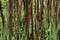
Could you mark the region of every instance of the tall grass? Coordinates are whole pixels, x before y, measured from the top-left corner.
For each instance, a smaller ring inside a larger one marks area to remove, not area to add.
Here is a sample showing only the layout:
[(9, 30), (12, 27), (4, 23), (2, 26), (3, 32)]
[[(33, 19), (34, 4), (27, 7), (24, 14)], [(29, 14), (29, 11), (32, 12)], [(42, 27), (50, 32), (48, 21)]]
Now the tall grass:
[[(0, 18), (0, 40), (60, 40), (60, 7), (59, 3), (60, 5), (60, 0), (1, 0), (2, 11), (0, 13), (2, 12), (4, 17), (4, 24), (3, 26), (3, 21), (1, 15)], [(3, 27), (4, 25), (4, 29)]]

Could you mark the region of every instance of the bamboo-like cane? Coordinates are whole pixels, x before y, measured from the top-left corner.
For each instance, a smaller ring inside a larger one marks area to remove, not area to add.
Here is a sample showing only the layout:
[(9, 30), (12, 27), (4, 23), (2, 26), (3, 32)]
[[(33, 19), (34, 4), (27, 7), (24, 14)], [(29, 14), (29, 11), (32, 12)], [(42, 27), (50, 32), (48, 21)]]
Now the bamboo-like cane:
[[(54, 14), (55, 20), (55, 30), (57, 30), (59, 21), (60, 18), (59, 17), (58, 5), (58, 1), (60, 0), (55, 0), (54, 7), (55, 11), (54, 9), (55, 13), (55, 16)], [(58, 37), (59, 37), (59, 34), (57, 32), (58, 36), (57, 34), (57, 40), (60, 40)], [(59, 8), (59, 10), (60, 10), (60, 9)]]
[(25, 13), (26, 11), (25, 15), (26, 25), (26, 40), (29, 40), (29, 31), (30, 19), (30, 13), (28, 13), (28, 0), (26, 0), (25, 4), (26, 2), (25, 6), (26, 8)]
[(56, 21), (55, 25), (56, 24), (55, 30), (57, 27), (58, 23), (57, 22), (58, 10), (58, 0), (56, 0), (55, 3), (55, 11)]
[(47, 14), (48, 19), (47, 17), (48, 23), (48, 28), (49, 26), (50, 21), (48, 20), (50, 20), (49, 16), (50, 18), (50, 6), (51, 0), (47, 0), (47, 12), (48, 16)]
[(10, 12), (9, 19), (9, 27), (10, 29), (9, 40), (12, 40), (12, 15), (13, 11), (12, 8), (13, 0), (9, 0), (9, 14)]
[[(51, 0), (47, 0), (47, 11), (46, 9), (47, 13), (47, 18), (48, 26), (48, 30), (50, 27), (50, 18), (51, 12), (50, 14), (51, 10), (50, 11), (51, 4)], [(50, 40), (50, 33), (52, 33), (48, 31), (48, 33), (47, 33), (49, 37), (48, 40)]]
[(34, 29), (33, 24), (33, 9), (32, 8), (33, 0), (31, 0), (30, 3), (30, 12), (29, 12), (31, 15), (31, 23), (32, 27), (31, 25), (32, 31), (32, 40), (34, 40), (34, 32), (33, 27)]
[(18, 7), (19, 3), (18, 2), (19, 0), (17, 0), (17, 4), (16, 2), (17, 8), (17, 21), (16, 32), (16, 40), (19, 40), (19, 32), (20, 20), (20, 16), (22, 9), (22, 0), (20, 0), (20, 6), (19, 10)]
[[(38, 20), (38, 28), (40, 27), (40, 20), (41, 18), (40, 18), (40, 13), (39, 13), (39, 0), (37, 0), (37, 20)], [(40, 40), (38, 39), (38, 33), (40, 32), (38, 31), (36, 35), (36, 40)], [(38, 30), (40, 30), (38, 29)]]

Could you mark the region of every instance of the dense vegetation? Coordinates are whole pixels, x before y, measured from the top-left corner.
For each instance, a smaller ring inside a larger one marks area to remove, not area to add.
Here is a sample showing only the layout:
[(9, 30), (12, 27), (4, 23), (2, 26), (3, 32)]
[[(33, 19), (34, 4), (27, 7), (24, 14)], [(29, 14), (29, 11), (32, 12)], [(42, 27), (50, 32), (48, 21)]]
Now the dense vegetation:
[(60, 0), (0, 0), (0, 40), (60, 40)]

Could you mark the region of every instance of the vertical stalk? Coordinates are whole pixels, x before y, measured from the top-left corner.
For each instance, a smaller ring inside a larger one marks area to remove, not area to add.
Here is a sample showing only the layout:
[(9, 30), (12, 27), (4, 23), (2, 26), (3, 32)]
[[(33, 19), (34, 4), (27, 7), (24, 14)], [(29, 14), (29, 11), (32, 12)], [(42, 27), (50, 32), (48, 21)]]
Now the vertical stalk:
[(0, 0), (0, 12), (2, 20), (3, 30), (4, 28), (4, 16), (2, 12), (2, 5)]
[(22, 8), (22, 0), (20, 0), (20, 5), (19, 8), (20, 6), (19, 10), (18, 7), (19, 3), (18, 2), (19, 0), (17, 0), (17, 3), (16, 2), (17, 8), (17, 21), (16, 32), (16, 40), (19, 40), (19, 32), (20, 20), (20, 16)]
[(54, 3), (54, 9), (55, 15), (54, 13), (55, 20), (54, 18), (55, 22), (55, 31), (57, 27), (57, 17), (58, 5), (58, 0), (55, 0)]
[(12, 40), (12, 15), (13, 9), (12, 11), (13, 7), (12, 9), (13, 0), (9, 0), (9, 14), (10, 12), (9, 19), (9, 27), (10, 29), (9, 40)]
[(30, 3), (30, 12), (29, 12), (31, 15), (31, 23), (32, 27), (31, 25), (32, 29), (32, 40), (34, 40), (34, 32), (33, 27), (34, 29), (33, 24), (33, 11), (32, 6), (33, 2), (32, 4), (33, 0), (31, 0)]
[[(50, 27), (51, 19), (50, 21), (51, 17), (51, 11), (50, 13), (51, 4), (51, 0), (47, 0), (47, 16), (48, 28), (48, 29), (52, 28)], [(48, 31), (48, 36), (49, 36), (48, 40), (52, 40), (50, 38), (51, 31)]]
[(4, 29), (4, 17), (2, 11), (2, 3), (1, 5), (2, 1), (0, 1), (0, 18), (2, 19), (0, 23), (0, 38), (1, 36), (0, 40), (3, 40), (2, 36), (3, 37), (2, 33), (3, 35)]
[(50, 15), (50, 5), (51, 1), (50, 3), (51, 0), (47, 0), (47, 12), (48, 16), (47, 14), (48, 19), (47, 17), (48, 22), (48, 26), (49, 28), (49, 23), (50, 23), (49, 19)]
[(55, 22), (56, 20), (55, 26), (56, 24), (55, 30), (57, 27), (57, 22), (58, 10), (58, 0), (55, 0), (55, 18), (56, 16)]
[[(55, 10), (54, 9), (55, 12), (55, 30), (57, 30), (58, 26), (58, 0), (55, 0), (55, 4), (54, 2), (55, 6), (54, 4), (55, 8), (54, 6)], [(57, 36), (57, 40), (58, 38), (60, 36)]]
[(29, 31), (30, 19), (30, 15), (32, 14), (28, 13), (28, 0), (26, 0), (26, 5), (25, 3), (26, 10), (24, 11), (26, 11), (25, 15), (26, 25), (26, 40), (29, 40)]
[(16, 4), (17, 8), (16, 6), (17, 10), (17, 21), (16, 32), (16, 40), (19, 40), (19, 30), (18, 32), (19, 28), (20, 16), (18, 12), (18, 0), (16, 0)]
[[(39, 7), (39, 0), (37, 0), (37, 18), (38, 24), (38, 28), (40, 27), (40, 18)], [(36, 38), (36, 40), (39, 40), (38, 35), (39, 31), (37, 31)], [(38, 30), (40, 29), (38, 29), (36, 29)]]

